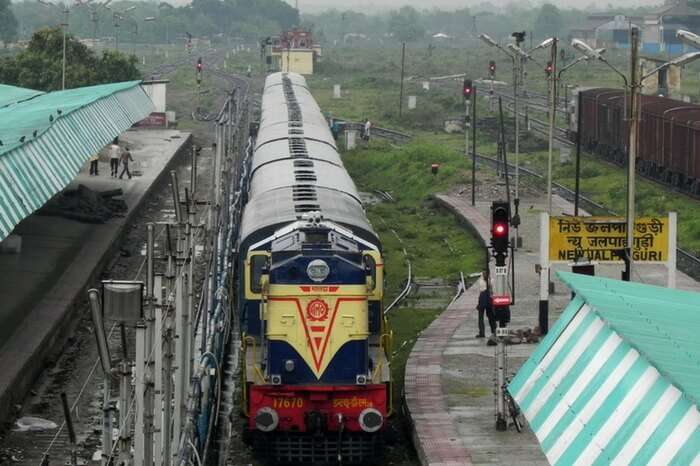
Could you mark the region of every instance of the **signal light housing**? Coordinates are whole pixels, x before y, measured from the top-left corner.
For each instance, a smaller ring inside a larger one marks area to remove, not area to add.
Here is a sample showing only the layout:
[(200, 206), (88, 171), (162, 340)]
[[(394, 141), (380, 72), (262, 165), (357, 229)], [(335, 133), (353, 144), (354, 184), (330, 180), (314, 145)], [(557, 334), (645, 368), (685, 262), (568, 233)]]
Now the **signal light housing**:
[(548, 61), (546, 67), (545, 66), (545, 71), (548, 77), (551, 77), (553, 69), (553, 66), (551, 61)]
[(496, 70), (496, 62), (492, 60), (489, 63), (489, 72), (492, 78), (495, 74)]
[(508, 202), (498, 201), (494, 201), (491, 208), (492, 213), (491, 230), (491, 245), (493, 249), (493, 253), (497, 260), (497, 265), (503, 265), (498, 263), (504, 260), (508, 254), (509, 238), (510, 206)]
[(469, 100), (471, 97), (473, 93), (473, 87), (472, 80), (468, 79), (464, 79), (463, 84), (463, 96), (465, 100)]

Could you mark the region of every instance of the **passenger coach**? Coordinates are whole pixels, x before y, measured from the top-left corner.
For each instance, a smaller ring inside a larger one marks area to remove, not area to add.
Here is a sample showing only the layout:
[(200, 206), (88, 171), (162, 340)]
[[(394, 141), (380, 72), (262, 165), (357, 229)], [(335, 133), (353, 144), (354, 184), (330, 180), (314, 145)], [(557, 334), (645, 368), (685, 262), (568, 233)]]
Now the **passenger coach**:
[(268, 77), (263, 91), (260, 123), (250, 164), (247, 198), (239, 238), (240, 275), (239, 304), (245, 362), (242, 406), (247, 417), (246, 430), (258, 453), (278, 462), (319, 463), (341, 460), (345, 463), (368, 463), (381, 457), (382, 433), (391, 410), (391, 393), (389, 360), (391, 334), (383, 317), (383, 266), (381, 244), (367, 218), (356, 187), (344, 167), (328, 125), (301, 75), (279, 72)]

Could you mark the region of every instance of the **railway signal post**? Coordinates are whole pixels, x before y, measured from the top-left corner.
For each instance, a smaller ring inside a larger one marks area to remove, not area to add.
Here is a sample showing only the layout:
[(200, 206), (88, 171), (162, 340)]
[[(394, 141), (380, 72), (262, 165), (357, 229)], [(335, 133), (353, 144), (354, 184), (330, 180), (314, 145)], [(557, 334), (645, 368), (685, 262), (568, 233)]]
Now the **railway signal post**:
[[(491, 243), (492, 255), (495, 259), (493, 287), (491, 299), (493, 310), (498, 326), (496, 330), (497, 343), (496, 348), (497, 376), (496, 398), (497, 414), (496, 429), (502, 431), (507, 430), (506, 400), (506, 376), (507, 368), (506, 345), (505, 339), (510, 335), (507, 326), (510, 320), (510, 305), (514, 303), (512, 290), (515, 283), (508, 283), (508, 263), (509, 249), (513, 249), (509, 239), (509, 226), (511, 222), (510, 203), (502, 201), (492, 202), (491, 211)], [(513, 266), (512, 257), (509, 265)]]

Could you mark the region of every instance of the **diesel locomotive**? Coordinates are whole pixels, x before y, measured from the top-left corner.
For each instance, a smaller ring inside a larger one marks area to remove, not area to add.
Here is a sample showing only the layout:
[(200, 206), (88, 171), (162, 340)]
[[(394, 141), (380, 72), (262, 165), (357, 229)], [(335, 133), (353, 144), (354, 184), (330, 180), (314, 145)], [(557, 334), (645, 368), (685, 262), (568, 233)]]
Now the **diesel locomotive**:
[(262, 96), (260, 121), (247, 168), (249, 175), (238, 244), (240, 277), (238, 305), (243, 346), (243, 376), (241, 405), (246, 416), (245, 433), (257, 453), (273, 462), (305, 464), (371, 463), (381, 458), (384, 432), (391, 412), (391, 383), (389, 362), (391, 334), (383, 314), (383, 264), (381, 243), (368, 220), (355, 185), (345, 169), (326, 121), (301, 74), (278, 73), (267, 76)]

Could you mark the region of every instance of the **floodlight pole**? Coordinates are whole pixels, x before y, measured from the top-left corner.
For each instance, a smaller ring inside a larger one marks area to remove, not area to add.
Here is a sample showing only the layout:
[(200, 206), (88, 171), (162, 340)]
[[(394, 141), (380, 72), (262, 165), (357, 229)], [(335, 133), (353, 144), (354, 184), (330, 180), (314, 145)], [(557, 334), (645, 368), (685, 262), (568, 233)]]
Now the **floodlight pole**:
[(558, 39), (554, 38), (550, 51), (551, 51), (551, 59), (552, 67), (550, 81), (550, 93), (549, 126), (548, 149), (547, 193), (547, 211), (550, 216), (552, 213), (552, 169), (553, 147), (553, 140), (556, 109), (557, 69), (557, 49)]
[(627, 241), (628, 269), (626, 272), (626, 277), (627, 281), (631, 281), (633, 266), (634, 234), (635, 220), (635, 192), (636, 170), (636, 159), (638, 139), (638, 120), (639, 114), (638, 94), (641, 83), (639, 76), (639, 31), (635, 28), (631, 28), (630, 32), (631, 46), (630, 61), (630, 121), (629, 134), (628, 167), (627, 232)]
[[(516, 212), (517, 214), (519, 203), (519, 157), (520, 119), (518, 111), (518, 86), (519, 76), (521, 72), (523, 59), (519, 56), (513, 56), (513, 105), (515, 121), (515, 191), (514, 202), (516, 206)], [(517, 250), (520, 242), (519, 231), (519, 218), (514, 226), (515, 234), (515, 238), (513, 244), (513, 249)]]
[(62, 57), (62, 90), (65, 90), (66, 78), (66, 50), (67, 30), (69, 22), (69, 8), (67, 3), (64, 8), (64, 23), (62, 24), (63, 34)]

